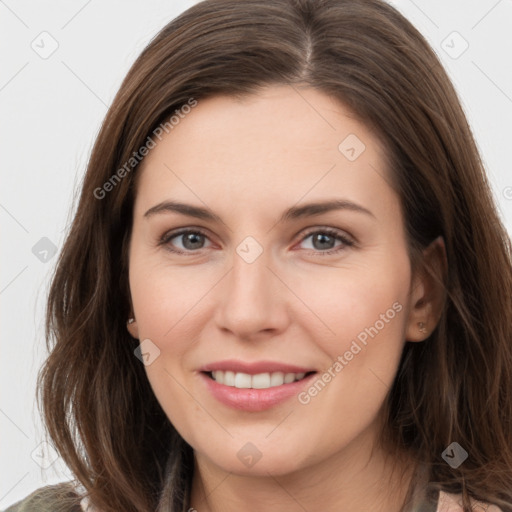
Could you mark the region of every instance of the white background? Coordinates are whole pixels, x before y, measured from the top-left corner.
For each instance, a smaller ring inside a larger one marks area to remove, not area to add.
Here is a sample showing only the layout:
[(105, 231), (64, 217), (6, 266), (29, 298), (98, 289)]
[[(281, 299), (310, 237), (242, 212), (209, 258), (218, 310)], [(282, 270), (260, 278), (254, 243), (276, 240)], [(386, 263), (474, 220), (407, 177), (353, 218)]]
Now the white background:
[[(94, 140), (106, 111), (131, 64), (153, 36), (176, 15), (192, 5), (195, 1), (131, 0), (56, 0), (50, 1), (0, 0), (0, 164), (1, 176), (0, 197), (1, 247), (0, 280), (1, 341), (0, 376), (0, 509), (4, 509), (40, 486), (71, 479), (60, 458), (45, 470), (36, 461), (51, 463), (51, 449), (44, 450), (46, 460), (39, 457), (43, 431), (35, 404), (35, 377), (45, 357), (43, 333), (44, 302), (50, 275), (57, 258), (48, 253), (48, 262), (42, 262), (31, 250), (45, 236), (59, 251), (71, 217), (73, 202)], [(512, 234), (512, 169), (510, 155), (512, 140), (512, 0), (396, 0), (391, 2), (425, 35), (447, 69), (457, 89), (483, 156), (499, 210), (508, 228)], [(30, 45), (50, 49), (52, 44), (58, 44), (57, 50), (45, 60)], [(453, 59), (464, 47), (464, 39), (470, 47), (457, 58)], [(51, 36), (39, 35), (46, 30)]]

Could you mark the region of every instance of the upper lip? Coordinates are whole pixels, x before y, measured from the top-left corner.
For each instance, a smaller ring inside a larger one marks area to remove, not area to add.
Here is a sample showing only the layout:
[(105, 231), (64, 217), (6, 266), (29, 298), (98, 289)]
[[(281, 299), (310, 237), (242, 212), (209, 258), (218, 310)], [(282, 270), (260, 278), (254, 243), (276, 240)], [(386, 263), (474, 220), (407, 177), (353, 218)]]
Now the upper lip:
[(246, 362), (238, 360), (225, 360), (223, 361), (214, 362), (203, 366), (199, 370), (203, 372), (210, 372), (219, 370), (224, 371), (230, 371), (254, 375), (264, 373), (282, 372), (285, 373), (306, 373), (316, 371), (311, 368), (298, 366), (279, 362), (269, 361)]

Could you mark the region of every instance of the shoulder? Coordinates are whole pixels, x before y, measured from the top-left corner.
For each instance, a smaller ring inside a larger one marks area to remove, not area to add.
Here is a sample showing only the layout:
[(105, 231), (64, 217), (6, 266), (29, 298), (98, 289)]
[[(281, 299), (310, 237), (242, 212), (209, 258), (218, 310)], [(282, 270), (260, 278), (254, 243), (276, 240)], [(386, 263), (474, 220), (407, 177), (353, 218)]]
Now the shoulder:
[[(461, 494), (452, 494), (441, 491), (439, 495), (439, 499), (436, 512), (463, 512)], [(503, 512), (500, 508), (495, 505), (491, 505), (478, 501), (472, 500), (473, 512)]]
[(48, 485), (37, 489), (21, 500), (7, 508), (4, 512), (82, 512), (83, 510), (80, 504), (82, 498), (77, 492), (72, 482), (63, 482), (53, 485)]

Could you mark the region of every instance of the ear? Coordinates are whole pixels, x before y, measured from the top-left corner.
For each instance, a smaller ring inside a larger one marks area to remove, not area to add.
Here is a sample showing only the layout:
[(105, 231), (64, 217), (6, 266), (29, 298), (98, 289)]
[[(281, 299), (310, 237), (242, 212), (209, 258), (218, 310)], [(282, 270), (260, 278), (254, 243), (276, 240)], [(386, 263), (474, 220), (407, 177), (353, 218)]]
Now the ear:
[(139, 338), (138, 326), (136, 320), (132, 317), (128, 320), (127, 325), (127, 329), (132, 337), (136, 339), (140, 339)]
[(447, 273), (447, 260), (445, 244), (443, 237), (439, 235), (423, 252), (423, 260), (411, 278), (412, 286), (410, 293), (409, 314), (405, 339), (412, 342), (425, 341), (436, 327), (443, 310), (445, 302), (445, 285)]

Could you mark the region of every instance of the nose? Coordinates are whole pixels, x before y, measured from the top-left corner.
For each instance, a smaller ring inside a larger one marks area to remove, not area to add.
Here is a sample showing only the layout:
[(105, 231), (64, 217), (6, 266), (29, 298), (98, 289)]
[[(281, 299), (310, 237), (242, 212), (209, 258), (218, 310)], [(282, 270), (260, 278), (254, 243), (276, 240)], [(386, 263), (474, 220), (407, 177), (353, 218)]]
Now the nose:
[(289, 292), (274, 270), (265, 250), (253, 262), (241, 253), (234, 252), (232, 260), (232, 268), (217, 288), (217, 294), (215, 318), (217, 326), (222, 330), (231, 332), (235, 337), (242, 339), (254, 339), (260, 337), (276, 336), (285, 329), (289, 321), (288, 310)]

